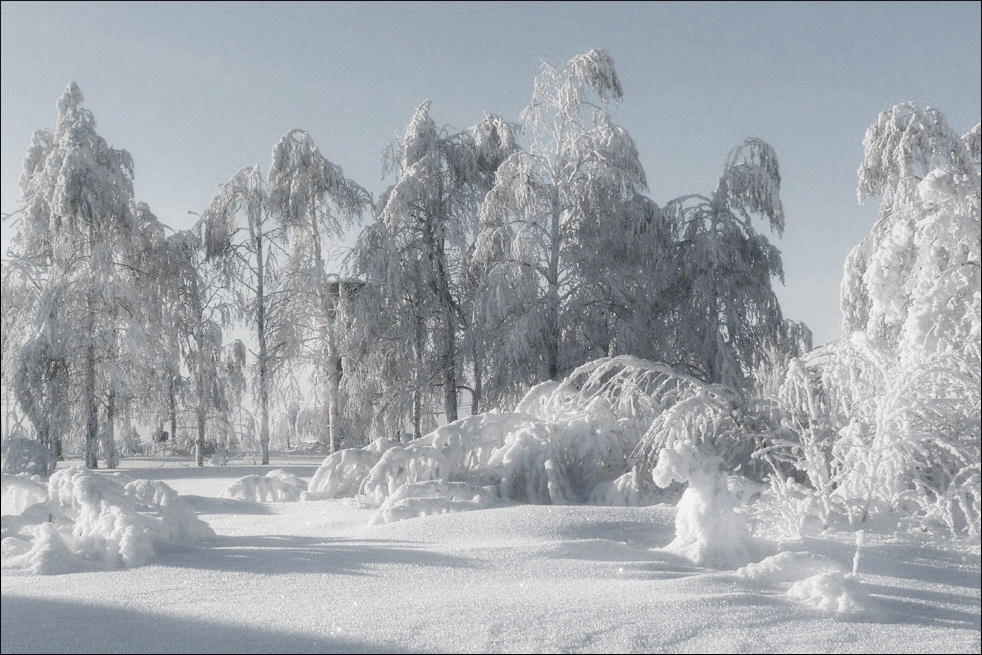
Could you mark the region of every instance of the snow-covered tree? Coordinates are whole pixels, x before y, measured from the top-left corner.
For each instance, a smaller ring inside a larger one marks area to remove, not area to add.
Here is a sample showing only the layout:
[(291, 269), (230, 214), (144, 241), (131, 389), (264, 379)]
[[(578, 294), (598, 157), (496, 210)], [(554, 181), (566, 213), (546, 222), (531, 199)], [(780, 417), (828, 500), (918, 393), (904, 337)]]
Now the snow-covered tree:
[(274, 218), (285, 230), (285, 235), (290, 242), (288, 258), (283, 267), (282, 300), (276, 305), (280, 315), (274, 323), (277, 336), (288, 345), (287, 352), (278, 355), (280, 361), (299, 356), (314, 364), (324, 389), (324, 417), (327, 422), (330, 451), (335, 452), (341, 436), (340, 380), (343, 349), (337, 323), (338, 307), (348, 289), (333, 271), (325, 251), (331, 240), (340, 241), (348, 228), (371, 203), (370, 193), (345, 177), (341, 168), (324, 157), (306, 131), (292, 129), (273, 147), (269, 181), (271, 210)]
[(904, 102), (880, 114), (865, 136), (858, 192), (861, 202), (882, 195), (880, 214), (868, 237), (851, 252), (845, 263), (842, 286), (843, 340), (803, 357), (787, 377), (784, 390), (792, 437), (786, 442), (792, 449), (812, 454), (794, 467), (808, 471), (808, 481), (852, 520), (860, 522), (879, 510), (899, 510), (924, 526), (941, 525), (954, 532), (979, 533), (982, 510), (980, 435), (980, 228), (979, 126), (960, 139), (939, 111)]
[[(211, 432), (227, 434), (228, 415), (244, 385), (245, 347), (239, 340), (224, 344), (224, 329), (232, 323), (234, 311), (233, 298), (216, 268), (217, 260), (206, 261), (203, 235), (205, 224), (200, 220), (194, 228), (178, 232), (166, 238), (157, 249), (157, 256), (150, 262), (162, 302), (152, 319), (161, 327), (153, 344), (148, 344), (147, 351), (158, 353), (155, 357), (160, 367), (157, 383), (166, 401), (173, 437), (177, 440), (177, 416), (179, 399), (191, 405), (195, 417), (194, 443), (197, 466), (203, 466), (208, 432), (206, 428), (209, 419), (218, 424)], [(227, 439), (214, 438), (217, 445), (227, 446)]]
[[(843, 297), (847, 328), (864, 330), (869, 336), (882, 339), (901, 351), (908, 351), (907, 345), (934, 351), (943, 347), (938, 341), (955, 340), (972, 328), (970, 319), (951, 316), (955, 311), (964, 315), (971, 306), (972, 291), (978, 289), (978, 127), (963, 139), (951, 130), (942, 114), (934, 108), (921, 109), (913, 103), (902, 103), (881, 114), (864, 137), (865, 156), (859, 170), (858, 196), (861, 203), (881, 194), (880, 214), (867, 239), (856, 247), (844, 275), (844, 286), (855, 290)], [(942, 320), (933, 328), (915, 317), (918, 310)], [(923, 306), (937, 300), (945, 303), (952, 294), (950, 308)], [(973, 139), (977, 153), (970, 152)]]
[(577, 320), (570, 326), (569, 351), (574, 361), (587, 361), (600, 357), (625, 354), (675, 365), (679, 360), (672, 316), (680, 300), (677, 252), (672, 226), (664, 212), (648, 197), (638, 194), (626, 202), (621, 202), (606, 215), (584, 227), (585, 241), (594, 244), (598, 255), (578, 262), (580, 284), (571, 303), (581, 309)]
[[(32, 327), (31, 319), (36, 313), (45, 280), (36, 277), (42, 272), (32, 266), (13, 260), (4, 259), (0, 281), (0, 293), (2, 297), (3, 309), (0, 327), (0, 350), (2, 357), (0, 368), (0, 382), (5, 410), (4, 422), (7, 427), (4, 437), (8, 436), (13, 425), (19, 422), (19, 414), (14, 394), (14, 374), (18, 367), (21, 346), (29, 340)], [(49, 440), (45, 437), (40, 440), (47, 446)]]
[[(422, 435), (423, 413), (430, 413), (424, 401), (434, 387), (442, 388), (442, 412), (449, 422), (458, 418), (458, 396), (464, 359), (462, 333), (466, 325), (479, 333), (480, 329), (473, 320), (471, 295), (475, 286), (467, 267), (479, 207), (498, 164), (516, 148), (511, 127), (497, 116), (489, 116), (470, 129), (455, 133), (439, 129), (429, 115), (430, 102), (420, 104), (402, 139), (391, 144), (386, 154), (387, 165), (398, 172), (398, 180), (378, 202), (378, 221), (362, 238), (354, 254), (354, 273), (366, 283), (359, 306), (372, 317), (374, 335), (368, 338), (362, 359), (363, 365), (379, 357), (402, 361), (413, 377), (406, 387), (411, 394), (396, 392), (387, 408), (403, 407), (407, 399), (415, 437)], [(391, 380), (376, 379), (375, 394), (388, 395)], [(479, 387), (481, 362), (475, 357), (475, 387)], [(472, 354), (480, 337), (476, 334), (467, 341)], [(352, 381), (364, 396), (366, 380)], [(391, 366), (377, 372), (391, 376)]]
[(731, 151), (726, 159), (723, 174), (712, 196), (690, 195), (666, 203), (664, 211), (677, 233), (679, 272), (676, 284), (673, 335), (678, 340), (675, 349), (682, 360), (673, 363), (710, 382), (718, 382), (737, 389), (745, 388), (749, 378), (774, 345), (780, 343), (785, 324), (779, 304), (772, 288), (772, 277), (784, 278), (780, 253), (754, 225), (755, 220), (763, 220), (766, 226), (780, 234), (784, 227), (784, 215), (780, 197), (780, 177), (776, 155), (772, 147), (759, 139), (749, 138)]
[(255, 367), (257, 371), (254, 384), (259, 414), (259, 439), (261, 464), (269, 464), (269, 423), (270, 395), (273, 384), (272, 355), (269, 345), (269, 315), (272, 293), (279, 271), (276, 255), (282, 245), (282, 232), (271, 213), (268, 187), (259, 166), (242, 168), (222, 185), (203, 216), (205, 227), (204, 235), (206, 260), (213, 260), (220, 273), (237, 292), (240, 313), (254, 330), (256, 342)]
[[(406, 430), (406, 420), (410, 422), (413, 435), (417, 437), (434, 426), (434, 418), (429, 411), (434, 386), (428, 376), (431, 369), (426, 362), (431, 350), (428, 344), (426, 292), (422, 287), (426, 265), (414, 248), (416, 244), (408, 231), (394, 232), (381, 220), (365, 228), (352, 251), (351, 270), (365, 285), (358, 295), (352, 326), (354, 339), (352, 356), (346, 362), (346, 373), (342, 382), (350, 404), (345, 410), (354, 422), (364, 422), (366, 431), (374, 437), (382, 436), (399, 442)], [(378, 205), (385, 202), (384, 194)]]
[(529, 148), (515, 153), (501, 164), (481, 210), (481, 230), (475, 255), (476, 266), (483, 267), (485, 279), (482, 307), (491, 325), (488, 356), (497, 369), (488, 377), (497, 398), (518, 394), (533, 383), (558, 378), (578, 363), (567, 350), (574, 336), (569, 328), (587, 311), (579, 288), (597, 275), (590, 265), (606, 256), (590, 238), (607, 230), (634, 229), (630, 222), (610, 218), (623, 213), (623, 204), (631, 201), (647, 187), (635, 145), (626, 130), (612, 122), (607, 110), (622, 97), (622, 89), (609, 53), (595, 49), (572, 58), (561, 70), (544, 62), (535, 81), (531, 103), (522, 113), (522, 120), (533, 140)]
[(508, 157), (520, 150), (516, 138), (519, 127), (496, 115), (488, 114), (484, 119), (468, 130), (469, 145), (476, 159), (476, 166), (470, 170), (468, 177), (472, 193), (475, 189), (482, 203), (470, 206), (471, 217), (469, 221), (466, 263), (461, 267), (460, 296), (460, 306), (465, 320), (461, 346), (471, 366), (469, 386), (471, 401), (470, 414), (476, 414), (485, 409), (486, 401), (483, 390), (486, 373), (493, 365), (488, 359), (489, 325), (487, 319), (487, 308), (483, 306), (481, 294), (487, 282), (486, 276), (490, 260), (482, 256), (480, 265), (476, 265), (478, 260), (475, 256), (481, 229), (480, 211), (489, 190), (493, 187), (497, 170)]
[[(125, 366), (121, 366), (121, 355), (127, 348), (127, 341), (140, 334), (139, 315), (131, 309), (139, 304), (142, 273), (131, 260), (141, 236), (133, 198), (133, 160), (127, 152), (111, 148), (97, 132), (92, 113), (82, 107), (83, 97), (77, 85), (71, 82), (59, 100), (57, 122), (53, 132), (37, 131), (28, 150), (21, 179), (23, 214), (15, 252), (24, 264), (35, 267), (45, 281), (39, 300), (31, 338), (22, 348), (15, 385), (25, 413), (38, 419), (34, 428), (47, 433), (52, 444), (72, 431), (73, 417), (84, 427), (84, 450), (87, 467), (97, 467), (101, 447), (108, 467), (115, 467), (117, 458), (114, 431), (117, 395), (127, 387)], [(43, 407), (34, 404), (37, 397), (47, 398)], [(55, 404), (67, 410), (53, 411)], [(48, 416), (39, 419), (38, 410)]]

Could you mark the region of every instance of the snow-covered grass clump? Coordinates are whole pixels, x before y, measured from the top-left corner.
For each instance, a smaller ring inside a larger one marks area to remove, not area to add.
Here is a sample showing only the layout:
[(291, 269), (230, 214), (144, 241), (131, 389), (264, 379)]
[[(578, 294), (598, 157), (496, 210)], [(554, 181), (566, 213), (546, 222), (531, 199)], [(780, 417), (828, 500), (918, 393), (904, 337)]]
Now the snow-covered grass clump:
[(174, 490), (162, 482), (153, 480), (132, 480), (119, 474), (105, 475), (78, 467), (55, 471), (45, 483), (40, 476), (15, 475), (3, 476), (3, 505), (2, 544), (3, 568), (22, 570), (37, 574), (53, 574), (112, 568), (140, 566), (154, 559), (160, 549), (171, 545), (191, 543), (214, 536), (214, 532)]

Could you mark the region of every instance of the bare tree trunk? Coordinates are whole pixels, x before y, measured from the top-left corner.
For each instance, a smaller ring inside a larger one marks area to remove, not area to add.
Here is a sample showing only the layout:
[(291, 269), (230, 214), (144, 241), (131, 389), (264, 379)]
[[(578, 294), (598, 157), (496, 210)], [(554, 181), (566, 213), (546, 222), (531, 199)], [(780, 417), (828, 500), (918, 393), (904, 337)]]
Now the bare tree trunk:
[(338, 279), (336, 297), (332, 298), (332, 290), (328, 282), (322, 253), (320, 233), (316, 209), (312, 207), (310, 218), (311, 239), (313, 244), (314, 262), (318, 297), (321, 312), (323, 349), (321, 354), (323, 358), (323, 373), (326, 387), (324, 412), (328, 427), (328, 438), (330, 453), (334, 453), (338, 448), (340, 425), (340, 405), (339, 401), (340, 389), (340, 358), (335, 337), (336, 321), (338, 316), (344, 290), (342, 281)]
[(452, 296), (445, 261), (446, 256), (443, 239), (436, 240), (436, 261), (443, 329), (443, 341), (441, 357), (441, 363), (444, 392), (444, 406), (447, 423), (458, 420), (457, 374), (457, 337), (456, 304)]
[(480, 348), (475, 339), (473, 350), (473, 377), (474, 375), (471, 403), (471, 414), (475, 415), (479, 413), (481, 408), (483, 389), (483, 367), (480, 352)]
[(101, 432), (102, 447), (106, 468), (113, 469), (118, 468), (119, 462), (117, 447), (115, 439), (115, 424), (117, 407), (116, 398), (116, 391), (110, 390), (108, 394), (107, 401), (105, 423)]
[[(196, 380), (197, 401), (196, 408), (196, 427), (195, 442), (196, 466), (204, 467), (204, 458), (206, 419), (207, 408), (206, 403), (208, 382), (206, 378), (205, 344), (202, 308), (196, 299), (195, 304), (196, 315), (195, 338), (197, 353)], [(195, 298), (199, 298), (196, 292)]]
[(266, 322), (266, 302), (264, 285), (265, 279), (264, 236), (260, 230), (256, 239), (257, 283), (256, 295), (257, 307), (257, 329), (259, 377), (260, 450), (261, 464), (265, 465), (269, 464), (269, 413), (268, 409), (269, 401), (270, 376), (267, 347)]
[(444, 209), (441, 204), (442, 182), (435, 206), (431, 207), (424, 230), (427, 250), (433, 266), (434, 284), (440, 309), (443, 332), (440, 339), (440, 362), (444, 395), (444, 410), (447, 422), (452, 422), (458, 419), (457, 377), (456, 375), (457, 361), (456, 343), (457, 329), (455, 317), (456, 307), (450, 288), (449, 276), (447, 272), (445, 240), (441, 229), (446, 220)]
[(173, 373), (170, 378), (169, 389), (169, 408), (171, 431), (170, 439), (172, 440), (172, 443), (177, 443), (177, 394), (176, 385), (177, 375)]
[(205, 431), (206, 429), (206, 412), (203, 398), (199, 398), (198, 404), (196, 408), (196, 440), (195, 438), (196, 465), (200, 467), (204, 466)]
[(120, 443), (120, 449), (124, 457), (133, 455), (135, 451), (135, 442), (133, 437), (132, 416), (132, 399), (129, 397), (123, 397), (121, 404), (122, 405), (121, 412), (122, 431)]
[(554, 190), (552, 202), (552, 222), (550, 227), (551, 249), (548, 271), (549, 277), (547, 281), (548, 322), (545, 347), (546, 353), (547, 379), (558, 380), (560, 373), (560, 341), (561, 337), (560, 302), (560, 262), (562, 250), (562, 215), (558, 195)]
[(331, 354), (327, 359), (326, 370), (326, 392), (327, 414), (330, 448), (330, 453), (334, 453), (338, 448), (338, 436), (340, 424), (340, 408), (338, 398), (340, 391), (340, 381), (339, 360), (333, 356), (334, 347), (328, 349)]
[(412, 404), (413, 436), (414, 440), (421, 438), (421, 425), (423, 370), (423, 339), (424, 333), (422, 317), (417, 316), (414, 320), (414, 375)]
[(87, 468), (92, 469), (98, 468), (98, 411), (95, 394), (95, 350), (93, 345), (87, 345), (83, 373), (83, 399), (86, 425), (85, 442), (85, 463)]
[(457, 377), (456, 372), (456, 328), (451, 308), (444, 306), (444, 326), (442, 362), (442, 368), (444, 392), (444, 399), (446, 419), (448, 423), (456, 421), (458, 417)]

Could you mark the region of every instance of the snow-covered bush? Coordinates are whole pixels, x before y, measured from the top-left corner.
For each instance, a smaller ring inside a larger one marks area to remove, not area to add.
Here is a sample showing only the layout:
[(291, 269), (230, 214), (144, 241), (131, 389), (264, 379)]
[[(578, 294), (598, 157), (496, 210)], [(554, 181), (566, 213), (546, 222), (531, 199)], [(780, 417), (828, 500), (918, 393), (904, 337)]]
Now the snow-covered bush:
[(422, 516), (495, 507), (505, 505), (493, 487), (478, 487), (462, 482), (427, 481), (410, 483), (400, 486), (392, 495), (388, 496), (370, 520), (370, 524), (378, 524)]
[(125, 476), (100, 474), (78, 467), (55, 471), (45, 485), (40, 479), (22, 476), (3, 476), (3, 503), (5, 512), (13, 510), (13, 514), (4, 516), (2, 539), (3, 567), (24, 570), (38, 574), (54, 574), (82, 570), (139, 566), (155, 558), (159, 550), (169, 545), (190, 543), (214, 536), (214, 532), (174, 490), (159, 481), (130, 481)]
[(982, 294), (980, 290), (982, 247), (980, 223), (979, 126), (959, 140), (938, 110), (904, 103), (882, 113), (865, 134), (865, 157), (859, 171), (859, 199), (882, 195), (880, 217), (868, 236), (846, 259), (842, 285), (843, 339), (793, 361), (779, 394), (784, 428), (773, 433), (758, 454), (773, 465), (777, 479), (772, 490), (785, 509), (799, 503), (802, 489), (809, 489), (822, 524), (839, 515), (856, 525), (877, 515), (903, 517), (902, 522), (925, 529), (940, 528), (954, 534), (980, 535), (982, 464), (980, 460)]
[(54, 469), (56, 462), (55, 458), (50, 449), (38, 440), (16, 435), (11, 435), (4, 438), (0, 447), (0, 470), (6, 475), (25, 473), (31, 475), (47, 475)]
[(307, 488), (307, 483), (300, 478), (281, 469), (275, 469), (267, 472), (265, 476), (257, 475), (249, 475), (241, 477), (229, 484), (222, 492), (223, 498), (262, 502), (282, 502), (299, 500)]
[[(660, 434), (657, 418), (690, 399), (711, 397), (724, 404), (725, 392), (673, 371), (667, 366), (626, 356), (596, 360), (578, 368), (563, 381), (535, 386), (512, 412), (490, 412), (468, 417), (441, 427), (419, 440), (403, 445), (380, 440), (362, 449), (341, 451), (326, 458), (314, 476), (304, 497), (309, 500), (349, 496), (376, 507), (405, 500), (403, 488), (428, 489), (427, 503), (432, 504), (432, 490), (493, 489), (499, 499), (528, 503), (559, 504), (585, 503), (650, 504), (658, 500), (658, 491), (650, 479), (651, 459), (640, 465), (631, 458), (647, 435)], [(732, 460), (738, 450), (749, 458), (749, 449), (735, 436), (730, 440), (741, 445), (727, 450), (721, 440), (719, 446)]]

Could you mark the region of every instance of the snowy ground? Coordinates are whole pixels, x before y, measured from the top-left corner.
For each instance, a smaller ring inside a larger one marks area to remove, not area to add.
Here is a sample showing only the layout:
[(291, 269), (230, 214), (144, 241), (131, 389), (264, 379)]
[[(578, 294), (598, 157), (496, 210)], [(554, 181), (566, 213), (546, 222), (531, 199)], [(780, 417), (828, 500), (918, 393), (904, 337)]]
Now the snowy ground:
[(13, 564), (6, 545), (2, 581), (2, 653), (323, 652), (808, 652), (978, 653), (982, 645), (980, 544), (867, 534), (854, 578), (855, 535), (840, 533), (787, 542), (769, 542), (755, 564), (728, 572), (699, 567), (661, 549), (674, 539), (674, 506), (633, 507), (516, 505), (369, 524), (375, 512), (343, 499), (268, 503), (222, 498), (223, 490), (240, 478), (280, 468), (308, 482), (323, 458), (273, 458), (270, 466), (193, 467), (185, 460), (124, 459), (121, 470), (132, 479), (162, 480), (188, 501), (216, 535), (188, 545), (163, 549), (139, 566), (37, 575)]

